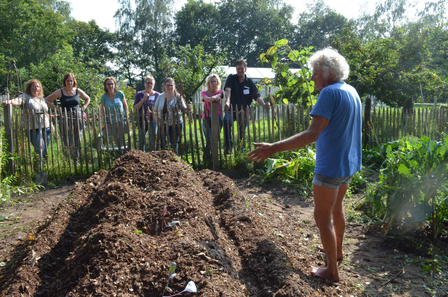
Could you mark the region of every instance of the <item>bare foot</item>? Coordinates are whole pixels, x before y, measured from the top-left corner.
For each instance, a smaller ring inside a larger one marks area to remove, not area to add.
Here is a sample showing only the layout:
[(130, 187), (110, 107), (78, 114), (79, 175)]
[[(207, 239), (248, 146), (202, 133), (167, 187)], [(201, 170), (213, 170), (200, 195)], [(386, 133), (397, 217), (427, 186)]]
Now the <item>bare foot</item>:
[(327, 268), (319, 268), (311, 266), (310, 267), (310, 272), (315, 276), (323, 279), (327, 279), (335, 282), (339, 282), (339, 276), (337, 272), (335, 277)]
[[(341, 250), (340, 254), (338, 251), (337, 256), (337, 261), (342, 261), (343, 259), (343, 254)], [(316, 247), (318, 251), (325, 253), (325, 251), (322, 245), (319, 245)]]

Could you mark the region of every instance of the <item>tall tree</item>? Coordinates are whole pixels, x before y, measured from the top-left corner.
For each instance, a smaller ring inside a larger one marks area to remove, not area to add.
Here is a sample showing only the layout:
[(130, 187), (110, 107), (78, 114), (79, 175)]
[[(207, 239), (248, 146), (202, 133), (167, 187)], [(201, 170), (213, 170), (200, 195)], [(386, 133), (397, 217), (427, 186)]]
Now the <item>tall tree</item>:
[(361, 96), (373, 96), (378, 100), (394, 107), (412, 107), (412, 99), (420, 96), (421, 86), (429, 96), (438, 96), (446, 91), (446, 82), (432, 69), (428, 59), (429, 52), (425, 49), (428, 38), (419, 30), (409, 30), (408, 25), (403, 28), (396, 29), (391, 37), (374, 39), (366, 42), (359, 37), (348, 34), (344, 35), (342, 39), (337, 38), (333, 44), (348, 60), (350, 67), (350, 73), (349, 82), (356, 87)]
[(175, 79), (178, 91), (180, 91), (187, 101), (187, 102), (191, 102), (198, 89), (203, 86), (208, 75), (215, 73), (222, 77), (225, 73), (218, 66), (223, 65), (226, 61), (226, 54), (214, 54), (206, 53), (203, 44), (198, 44), (193, 49), (190, 45), (174, 47), (175, 57), (166, 57), (162, 73), (168, 77), (172, 77)]
[[(47, 5), (43, 5), (39, 0), (2, 0), (0, 3), (0, 40), (2, 40), (2, 44), (0, 48), (0, 62), (4, 61), (0, 67), (3, 71), (8, 67), (11, 60), (15, 59), (18, 67), (27, 66), (32, 63), (39, 63), (47, 58), (58, 49), (67, 44), (73, 35), (73, 33), (68, 26), (66, 26), (64, 17), (58, 13), (56, 13)], [(0, 80), (2, 84), (6, 84), (5, 72), (0, 73)]]
[(220, 52), (217, 41), (219, 37), (218, 35), (220, 31), (219, 27), (221, 16), (216, 5), (204, 2), (203, 0), (190, 0), (176, 13), (175, 18), (176, 45), (181, 46), (186, 46), (188, 45), (193, 48), (200, 44), (202, 44), (206, 53)]
[(73, 48), (74, 56), (81, 58), (82, 61), (86, 63), (97, 62), (97, 65), (101, 65), (102, 70), (106, 69), (107, 73), (110, 73), (110, 67), (106, 66), (107, 62), (113, 61), (114, 57), (112, 50), (116, 45), (116, 38), (117, 34), (112, 33), (108, 30), (104, 30), (99, 27), (93, 19), (87, 23), (74, 20), (69, 23), (71, 28), (75, 32), (75, 36), (71, 39), (70, 43)]
[(370, 15), (366, 14), (357, 20), (357, 24), (360, 30), (360, 34), (366, 38), (370, 38), (370, 39), (390, 37), (394, 30), (399, 28), (409, 21), (406, 13), (411, 4), (409, 0), (384, 0), (381, 2), (377, 2), (374, 13)]
[[(157, 82), (161, 82), (161, 76), (157, 73), (165, 50), (173, 40), (173, 13), (172, 9), (174, 0), (119, 0), (120, 7), (115, 15), (119, 24), (119, 56), (118, 63), (126, 63), (125, 67), (127, 71), (125, 75), (129, 83), (135, 83), (136, 80), (142, 80), (147, 73), (152, 73), (155, 77)], [(121, 55), (132, 54), (130, 60)]]
[(318, 49), (321, 49), (330, 46), (336, 36), (339, 36), (343, 33), (344, 29), (347, 29), (355, 31), (354, 21), (348, 19), (327, 6), (322, 0), (318, 0), (313, 6), (309, 6), (309, 12), (304, 12), (300, 15), (296, 29), (297, 33), (293, 38), (292, 45), (296, 47), (303, 47), (312, 46)]
[(291, 21), (294, 8), (286, 4), (281, 0), (223, 0), (219, 5), (219, 13), (221, 17), (219, 37), (217, 41), (220, 48), (227, 48), (229, 55), (230, 63), (233, 65), (236, 60), (241, 58), (245, 58), (250, 66), (261, 66), (259, 54), (267, 50), (279, 37), (288, 38), (293, 32), (293, 27)]

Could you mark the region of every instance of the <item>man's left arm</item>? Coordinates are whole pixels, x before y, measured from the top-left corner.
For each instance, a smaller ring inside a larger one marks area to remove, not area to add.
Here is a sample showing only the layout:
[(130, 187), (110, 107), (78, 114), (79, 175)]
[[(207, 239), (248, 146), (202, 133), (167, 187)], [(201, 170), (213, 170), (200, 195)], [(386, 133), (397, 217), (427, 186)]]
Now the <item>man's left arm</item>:
[(268, 102), (265, 103), (263, 99), (260, 97), (259, 96), (256, 100), (257, 102), (267, 110), (271, 109), (270, 108), (270, 103)]
[(253, 98), (257, 101), (259, 105), (263, 106), (266, 110), (269, 110), (270, 108), (270, 104), (269, 102), (265, 103), (263, 99), (262, 100), (261, 95), (258, 89), (255, 84), (251, 79), (250, 81), (250, 87), (252, 96), (255, 96), (251, 98)]

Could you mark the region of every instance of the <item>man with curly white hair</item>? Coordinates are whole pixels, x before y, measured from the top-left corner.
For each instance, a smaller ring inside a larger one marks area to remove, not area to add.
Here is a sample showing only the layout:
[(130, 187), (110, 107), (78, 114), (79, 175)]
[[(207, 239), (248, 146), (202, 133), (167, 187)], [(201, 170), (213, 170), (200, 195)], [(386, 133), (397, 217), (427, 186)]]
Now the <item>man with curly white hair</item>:
[(361, 169), (362, 146), (361, 141), (362, 107), (359, 95), (355, 89), (343, 81), (349, 77), (349, 66), (344, 57), (331, 48), (325, 48), (312, 55), (308, 62), (308, 66), (313, 72), (311, 79), (314, 83), (316, 89), (320, 91), (318, 99), (311, 113), (312, 121), (308, 129), (289, 138), (275, 143), (253, 143), (258, 148), (248, 154), (249, 158), (256, 162), (261, 162), (276, 153), (288, 150), (300, 148), (316, 141), (316, 160), (313, 183), (313, 188), (315, 208), (314, 213), (316, 224), (320, 233), (323, 251), (325, 251), (328, 265), (324, 268), (311, 267), (311, 273), (318, 277), (335, 281), (340, 281), (337, 262), (343, 259), (342, 245), (345, 227), (345, 218), (343, 206), (343, 199), (348, 188), (348, 184), (355, 173)]

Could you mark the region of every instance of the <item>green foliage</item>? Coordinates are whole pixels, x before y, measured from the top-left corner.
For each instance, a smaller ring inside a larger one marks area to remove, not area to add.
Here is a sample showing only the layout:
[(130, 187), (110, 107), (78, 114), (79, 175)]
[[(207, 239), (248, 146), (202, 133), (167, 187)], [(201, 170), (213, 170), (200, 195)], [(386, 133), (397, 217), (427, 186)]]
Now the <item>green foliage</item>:
[(284, 154), (282, 158), (275, 159), (270, 157), (266, 161), (266, 175), (264, 179), (264, 182), (275, 179), (281, 180), (281, 181), (295, 186), (303, 190), (305, 193), (312, 188), (312, 180), (314, 176), (315, 158), (315, 152), (310, 146), (296, 151), (291, 151)]
[(295, 34), (291, 20), (293, 19), (293, 7), (287, 5), (281, 0), (262, 0), (258, 1), (246, 0), (225, 0), (212, 4), (207, 4), (202, 1), (190, 1), (176, 14), (176, 44), (181, 47), (189, 44), (192, 48), (205, 40), (204, 46), (207, 53), (214, 53), (224, 51), (228, 52), (229, 60), (232, 65), (240, 58), (244, 58), (250, 67), (257, 67), (261, 64), (258, 58), (258, 53), (265, 51), (276, 38), (280, 37), (289, 38)]
[(217, 46), (220, 31), (219, 24), (221, 17), (217, 5), (210, 3), (206, 3), (202, 0), (190, 0), (175, 14), (175, 25), (176, 39), (175, 44), (179, 46), (188, 45), (193, 48), (200, 44), (202, 44), (206, 53), (215, 53), (221, 51), (220, 47)]
[(39, 190), (39, 188), (42, 186), (33, 184), (31, 180), (24, 176), (12, 175), (7, 172), (6, 167), (7, 162), (14, 157), (7, 151), (6, 140), (4, 137), (4, 127), (0, 131), (0, 206), (4, 205), (5, 203), (9, 203), (13, 204), (14, 200), (13, 199), (14, 196), (29, 195)]
[(349, 20), (326, 5), (323, 0), (318, 0), (308, 6), (308, 11), (301, 12), (297, 25), (297, 33), (293, 35), (291, 42), (295, 46), (313, 46), (318, 49), (321, 49), (330, 46), (336, 36), (341, 36), (344, 30), (347, 29), (351, 31), (355, 30), (355, 20)]
[(171, 58), (167, 56), (164, 57), (164, 61), (161, 66), (163, 75), (164, 73), (166, 77), (173, 77), (176, 82), (176, 88), (185, 98), (187, 102), (191, 102), (193, 97), (199, 89), (199, 88), (203, 86), (208, 75), (215, 72), (218, 76), (222, 77), (225, 73), (217, 67), (224, 64), (226, 60), (225, 54), (214, 54), (206, 53), (202, 44), (199, 44), (192, 48), (188, 45), (184, 46), (173, 47), (175, 56)]
[(107, 62), (113, 61), (114, 57), (114, 53), (110, 50), (116, 41), (116, 34), (112, 33), (107, 30), (103, 30), (96, 24), (95, 20), (92, 20), (87, 23), (73, 20), (70, 25), (75, 34), (71, 40), (70, 43), (73, 49), (74, 56), (81, 59), (87, 65), (85, 66), (94, 68), (100, 72), (111, 72), (110, 67), (106, 66)]
[(405, 140), (385, 145), (385, 162), (382, 167), (378, 185), (371, 187), (368, 192), (367, 199), (371, 204), (371, 210), (373, 215), (384, 218), (384, 223), (391, 229), (404, 228), (421, 225), (425, 222), (429, 222), (432, 228), (431, 230), (434, 236), (439, 235), (448, 224), (448, 136), (441, 142), (431, 141), (428, 137), (424, 136), (415, 143)]
[[(309, 81), (312, 74), (305, 66), (308, 59), (311, 55), (310, 51), (313, 47), (296, 50), (292, 49), (288, 44), (288, 40), (282, 39), (275, 42), (275, 45), (269, 48), (266, 52), (260, 55), (260, 60), (267, 63), (269, 62), (276, 74), (275, 80), (272, 85), (266, 78), (261, 84), (262, 87), (269, 86), (274, 86), (278, 88), (275, 94), (275, 101), (280, 102), (286, 99), (292, 103), (298, 103), (304, 106), (310, 103), (313, 103), (314, 83)], [(298, 72), (292, 73), (289, 69), (289, 65), (294, 63), (299, 65), (300, 69)]]
[(163, 75), (159, 71), (161, 62), (165, 53), (170, 51), (170, 46), (172, 41), (172, 21), (174, 2), (173, 0), (119, 0), (120, 7), (114, 17), (118, 20), (119, 26), (117, 45), (117, 56), (115, 61), (118, 67), (120, 74), (126, 78), (130, 84), (134, 84), (138, 81), (143, 81), (144, 76), (149, 73), (154, 75), (156, 82), (156, 89), (161, 89), (160, 84), (163, 79)]
[(33, 78), (38, 78), (42, 83), (45, 97), (64, 86), (62, 80), (64, 75), (69, 72), (74, 73), (78, 84), (78, 87), (82, 89), (91, 97), (91, 101), (99, 103), (100, 98), (102, 93), (104, 93), (103, 82), (104, 76), (96, 69), (103, 69), (102, 66), (95, 61), (87, 62), (83, 62), (81, 58), (75, 57), (71, 45), (65, 45), (54, 54), (50, 55), (45, 61), (38, 64), (31, 64), (29, 68), (21, 68), (21, 75), (24, 82)]
[[(68, 43), (73, 34), (69, 27), (64, 22), (65, 18), (60, 13), (54, 12), (52, 8), (41, 1), (35, 0), (24, 1), (22, 0), (2, 0), (0, 3), (0, 18), (1, 22), (0, 35), (2, 42), (0, 49), (0, 59), (0, 67), (3, 71), (10, 63), (14, 59), (19, 67), (23, 67), (33, 63), (37, 64), (43, 61), (51, 54)], [(2, 85), (6, 85), (6, 77), (0, 71), (0, 81)], [(52, 1), (56, 9), (58, 1)], [(2, 65), (2, 59), (5, 62), (7, 63)]]
[(117, 84), (118, 89), (122, 91), (125, 95), (125, 97), (127, 101), (128, 107), (132, 106), (133, 105), (132, 102), (134, 100), (136, 92), (136, 86), (134, 85), (131, 86), (127, 84), (122, 81), (118, 81)]
[(446, 64), (446, 58), (441, 49), (446, 47), (447, 33), (445, 20), (441, 15), (443, 8), (434, 11), (434, 15), (430, 17), (422, 13), (421, 19), (410, 23), (405, 16), (405, 8), (407, 4), (405, 0), (393, 1), (387, 0), (379, 4), (373, 16), (364, 16), (359, 22), (361, 29), (357, 32), (348, 28), (334, 39), (332, 46), (338, 49), (347, 60), (350, 66), (350, 76), (348, 82), (356, 88), (361, 97), (370, 96), (393, 107), (412, 107), (412, 98), (417, 98), (422, 96), (424, 101), (427, 97), (432, 103), (434, 98), (445, 98), (448, 88), (446, 77), (446, 67), (440, 66)]

